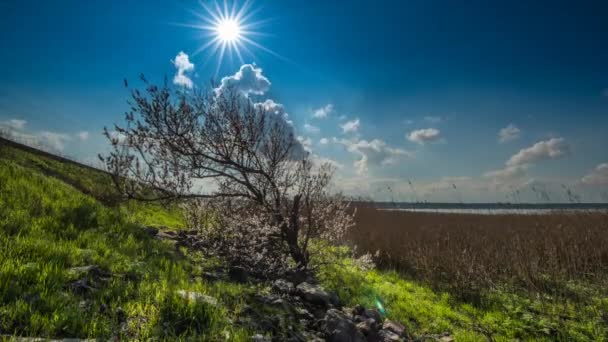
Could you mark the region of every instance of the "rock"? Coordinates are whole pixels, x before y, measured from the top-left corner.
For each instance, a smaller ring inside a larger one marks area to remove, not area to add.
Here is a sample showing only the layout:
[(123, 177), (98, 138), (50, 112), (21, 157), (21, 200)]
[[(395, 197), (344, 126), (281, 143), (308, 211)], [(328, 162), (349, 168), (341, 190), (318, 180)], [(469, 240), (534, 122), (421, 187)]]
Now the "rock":
[(201, 302), (206, 303), (212, 306), (216, 306), (219, 304), (218, 303), (217, 299), (211, 296), (205, 295), (198, 292), (192, 291), (179, 290), (177, 293), (179, 295), (183, 298), (188, 300), (191, 301)]
[(391, 331), (399, 336), (404, 337), (405, 335), (405, 326), (397, 322), (386, 319), (384, 323), (382, 328), (385, 330)]
[(80, 295), (91, 292), (95, 289), (92, 284), (88, 279), (81, 279), (70, 283), (67, 286), (67, 288), (75, 293)]
[(388, 330), (383, 329), (378, 332), (379, 341), (384, 342), (389, 342), (400, 341), (402, 340), (398, 335), (393, 332), (389, 330)]
[(144, 227), (143, 230), (146, 234), (152, 237), (154, 237), (158, 235), (159, 231), (160, 230), (156, 227), (152, 226), (147, 226), (149, 227)]
[(243, 268), (238, 266), (234, 266), (229, 269), (228, 274), (230, 280), (241, 283), (244, 283), (248, 281), (249, 275), (248, 271)]
[(329, 295), (329, 300), (332, 305), (337, 308), (341, 308), (342, 306), (340, 300), (338, 296), (335, 292), (330, 292)]
[(271, 338), (264, 336), (260, 334), (255, 334), (257, 335), (252, 336), (252, 341), (257, 342), (271, 342), (272, 340)]
[(373, 326), (373, 324), (375, 324), (372, 319), (368, 319), (360, 322), (356, 324), (356, 328), (364, 335), (367, 336), (371, 335), (374, 331)]
[(352, 321), (350, 321), (346, 315), (337, 309), (329, 309), (326, 314), (324, 321), (325, 326), (324, 328), (325, 332), (328, 337), (328, 341), (333, 342), (362, 342), (367, 341), (365, 337), (356, 327)]
[(313, 304), (326, 306), (329, 304), (330, 298), (329, 293), (325, 292), (323, 288), (317, 285), (313, 285), (306, 282), (303, 282), (296, 287), (296, 293), (304, 300)]
[(294, 310), (297, 316), (303, 319), (310, 321), (314, 320), (314, 316), (309, 311), (304, 308), (296, 307)]
[(273, 282), (272, 286), (272, 290), (278, 293), (291, 295), (295, 292), (295, 288), (293, 284), (293, 283), (290, 282), (283, 279), (278, 279)]
[(381, 324), (383, 321), (383, 317), (381, 313), (376, 309), (365, 309), (363, 313), (363, 316), (374, 319), (378, 324)]
[(445, 336), (440, 337), (438, 341), (441, 342), (454, 342), (455, 340), (452, 336), (448, 335), (443, 335)]
[(358, 304), (352, 309), (352, 312), (353, 316), (359, 315), (363, 315), (365, 309), (362, 305)]

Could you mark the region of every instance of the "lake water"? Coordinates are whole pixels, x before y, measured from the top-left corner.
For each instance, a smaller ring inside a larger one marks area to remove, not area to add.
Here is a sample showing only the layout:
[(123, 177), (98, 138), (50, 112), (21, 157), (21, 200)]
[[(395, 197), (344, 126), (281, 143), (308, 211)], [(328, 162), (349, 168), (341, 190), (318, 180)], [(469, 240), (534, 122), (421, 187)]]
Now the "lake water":
[(534, 215), (557, 213), (580, 213), (599, 212), (608, 213), (608, 203), (534, 203), (516, 204), (494, 203), (395, 203), (381, 202), (374, 205), (383, 210), (394, 210), (416, 212), (439, 213), (462, 214), (492, 215), (505, 214)]

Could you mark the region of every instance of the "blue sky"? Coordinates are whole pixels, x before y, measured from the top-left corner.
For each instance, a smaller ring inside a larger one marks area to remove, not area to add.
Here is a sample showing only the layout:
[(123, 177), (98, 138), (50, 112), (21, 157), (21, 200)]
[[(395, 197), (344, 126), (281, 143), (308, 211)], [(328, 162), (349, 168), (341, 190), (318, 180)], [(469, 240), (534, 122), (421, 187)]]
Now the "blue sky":
[[(279, 56), (248, 44), (252, 54), (243, 57), (244, 64), (252, 64), (271, 85), (255, 101), (270, 99), (281, 104), (302, 140), (317, 158), (330, 159), (338, 166), (335, 186), (349, 193), (383, 199), (446, 201), (534, 201), (542, 199), (530, 187), (546, 189), (553, 201), (567, 200), (562, 184), (572, 188), (586, 201), (608, 201), (608, 4), (604, 2), (516, 1), (383, 1), (259, 1), (251, 1), (249, 22), (261, 22), (253, 29), (263, 34), (249, 37)], [(177, 53), (184, 52), (194, 69), (183, 73), (197, 87), (204, 87), (210, 79), (234, 76), (243, 64), (236, 58), (223, 58), (219, 69), (217, 56), (207, 49), (195, 55), (195, 51), (213, 38), (202, 30), (182, 25), (203, 23), (192, 11), (208, 15), (197, 1), (8, 1), (0, 3), (0, 126), (13, 130), (16, 135), (41, 143), (81, 160), (94, 161), (96, 154), (108, 148), (100, 129), (121, 121), (128, 95), (121, 82), (125, 77), (134, 85), (140, 72), (155, 81), (175, 77)], [(325, 109), (326, 118), (313, 117), (318, 109)]]

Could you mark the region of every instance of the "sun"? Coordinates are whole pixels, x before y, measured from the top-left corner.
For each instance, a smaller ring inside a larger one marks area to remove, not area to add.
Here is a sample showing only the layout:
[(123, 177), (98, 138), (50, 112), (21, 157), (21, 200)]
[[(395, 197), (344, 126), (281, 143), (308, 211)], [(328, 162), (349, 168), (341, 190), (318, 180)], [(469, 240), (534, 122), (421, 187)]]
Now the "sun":
[(228, 18), (218, 22), (215, 29), (217, 37), (221, 42), (226, 43), (234, 42), (238, 41), (241, 33), (241, 25), (236, 19)]
[(245, 59), (255, 61), (255, 56), (250, 48), (259, 49), (283, 60), (283, 57), (253, 39), (268, 35), (256, 30), (269, 20), (252, 21), (257, 12), (251, 9), (251, 0), (245, 0), (240, 6), (237, 0), (225, 0), (221, 3), (201, 0), (200, 3), (204, 10), (203, 12), (191, 11), (197, 18), (199, 22), (191, 24), (177, 24), (179, 25), (194, 28), (201, 31), (204, 42), (191, 56), (204, 52), (210, 57), (217, 54), (216, 76), (223, 62), (228, 59), (230, 63), (234, 63), (234, 57), (243, 65)]

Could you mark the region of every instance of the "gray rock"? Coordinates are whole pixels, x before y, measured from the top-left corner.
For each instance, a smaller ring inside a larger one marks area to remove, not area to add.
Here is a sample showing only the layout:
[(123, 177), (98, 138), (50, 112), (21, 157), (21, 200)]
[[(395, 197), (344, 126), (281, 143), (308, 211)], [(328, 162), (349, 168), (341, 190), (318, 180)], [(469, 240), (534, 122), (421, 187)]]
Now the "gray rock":
[(397, 322), (393, 321), (387, 319), (384, 323), (383, 325), (383, 329), (386, 330), (390, 331), (402, 337), (405, 336), (405, 326)]
[(326, 306), (329, 304), (330, 298), (329, 294), (321, 287), (317, 285), (313, 285), (306, 282), (303, 282), (296, 287), (296, 293), (304, 300), (313, 304)]
[(335, 292), (330, 292), (329, 295), (329, 300), (332, 305), (337, 308), (341, 308), (342, 306), (340, 300), (338, 296)]
[(255, 334), (257, 335), (252, 336), (252, 341), (257, 342), (271, 342), (272, 340), (271, 338), (264, 336), (260, 334)]
[(279, 279), (275, 281), (274, 281), (272, 285), (272, 288), (275, 292), (283, 294), (292, 294), (295, 292), (295, 288), (293, 284), (293, 283), (290, 282), (283, 279)]
[(217, 299), (211, 296), (205, 295), (198, 292), (192, 291), (191, 291), (180, 290), (176, 293), (183, 298), (190, 301), (203, 302), (208, 304), (212, 306), (216, 306), (219, 304), (218, 303)]
[(383, 320), (383, 317), (381, 313), (376, 309), (365, 309), (363, 313), (363, 316), (374, 319), (374, 320), (380, 324)]
[(328, 337), (328, 341), (333, 342), (362, 342), (366, 341), (365, 336), (358, 330), (354, 324), (345, 314), (338, 310), (329, 308), (324, 319), (325, 323), (325, 332)]
[(389, 330), (385, 330), (383, 329), (378, 332), (379, 341), (384, 342), (391, 342), (402, 341), (401, 337), (400, 336)]

